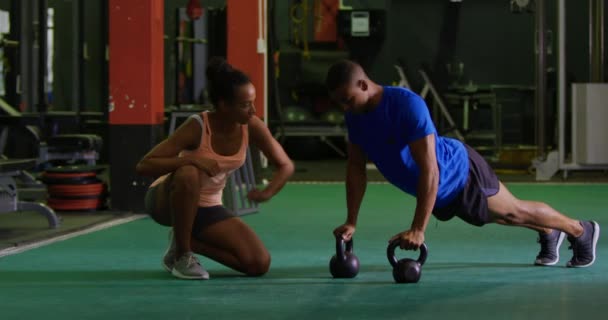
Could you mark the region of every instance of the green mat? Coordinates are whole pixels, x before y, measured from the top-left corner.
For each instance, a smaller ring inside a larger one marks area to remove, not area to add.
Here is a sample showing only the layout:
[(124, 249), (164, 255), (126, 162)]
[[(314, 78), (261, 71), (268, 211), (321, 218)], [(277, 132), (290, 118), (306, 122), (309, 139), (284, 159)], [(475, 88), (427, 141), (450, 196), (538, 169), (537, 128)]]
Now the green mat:
[[(0, 318), (5, 319), (229, 319), (509, 319), (541, 319), (604, 318), (608, 308), (605, 303), (608, 292), (608, 242), (601, 236), (598, 246), (598, 259), (592, 267), (584, 269), (570, 269), (563, 267), (571, 255), (566, 243), (561, 247), (562, 258), (557, 267), (533, 267), (532, 263), (537, 252), (536, 235), (528, 230), (491, 225), (481, 228), (473, 227), (456, 220), (437, 223), (433, 218), (426, 233), (429, 255), (420, 283), (404, 285), (394, 284), (385, 253), (388, 238), (410, 226), (415, 200), (388, 185), (369, 185), (363, 205), (355, 240), (355, 251), (361, 262), (361, 270), (356, 279), (337, 280), (330, 277), (327, 265), (335, 247), (331, 230), (345, 219), (344, 185), (291, 185), (272, 201), (262, 206), (261, 213), (245, 217), (245, 221), (254, 228), (268, 247), (273, 258), (270, 272), (262, 278), (248, 278), (205, 258), (200, 259), (213, 277), (208, 281), (187, 281), (174, 279), (160, 267), (160, 260), (165, 248), (167, 229), (154, 224), (150, 219), (144, 219), (0, 259)], [(512, 192), (522, 198), (542, 200), (576, 218), (594, 219), (604, 227), (608, 226), (606, 211), (608, 185), (510, 185)], [(400, 252), (398, 257), (413, 256), (413, 252)]]

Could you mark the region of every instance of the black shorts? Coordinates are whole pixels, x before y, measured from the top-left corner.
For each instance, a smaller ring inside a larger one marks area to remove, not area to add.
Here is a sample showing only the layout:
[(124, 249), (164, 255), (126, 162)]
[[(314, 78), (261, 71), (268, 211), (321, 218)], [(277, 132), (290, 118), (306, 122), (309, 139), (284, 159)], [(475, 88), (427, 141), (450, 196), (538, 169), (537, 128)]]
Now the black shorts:
[(496, 175), (486, 160), (473, 149), (465, 144), (469, 159), (469, 173), (466, 185), (460, 194), (449, 204), (445, 207), (433, 210), (433, 214), (438, 219), (444, 221), (448, 220), (455, 216), (460, 218), (470, 224), (477, 226), (482, 226), (490, 221), (487, 198), (498, 193), (499, 189), (499, 181)]
[[(216, 223), (236, 216), (233, 212), (221, 205), (206, 207), (198, 207), (193, 226), (193, 235), (196, 236), (199, 232), (207, 227)], [(156, 196), (158, 185), (149, 188), (145, 197), (145, 209), (147, 214), (157, 222), (159, 222), (154, 215), (156, 202)]]

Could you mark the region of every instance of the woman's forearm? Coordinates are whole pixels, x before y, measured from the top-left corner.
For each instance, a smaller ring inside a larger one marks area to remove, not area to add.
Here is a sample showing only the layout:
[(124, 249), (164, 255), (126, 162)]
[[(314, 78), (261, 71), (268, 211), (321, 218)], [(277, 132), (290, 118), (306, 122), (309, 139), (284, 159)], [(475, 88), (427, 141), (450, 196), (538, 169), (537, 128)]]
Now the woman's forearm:
[(136, 167), (136, 171), (138, 174), (143, 176), (158, 177), (175, 171), (179, 168), (186, 165), (193, 165), (194, 163), (193, 159), (189, 157), (154, 157), (152, 158), (144, 158), (138, 163)]

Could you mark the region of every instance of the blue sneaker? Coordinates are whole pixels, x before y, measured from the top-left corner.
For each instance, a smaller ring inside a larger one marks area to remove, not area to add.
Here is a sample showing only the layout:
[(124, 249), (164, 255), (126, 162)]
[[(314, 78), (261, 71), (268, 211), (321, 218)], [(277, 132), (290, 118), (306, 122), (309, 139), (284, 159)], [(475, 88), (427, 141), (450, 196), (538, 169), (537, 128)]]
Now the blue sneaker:
[(539, 233), (538, 241), (541, 245), (541, 249), (535, 260), (534, 265), (547, 266), (555, 265), (559, 260), (559, 249), (564, 239), (566, 234), (559, 230), (552, 230), (552, 232), (548, 234), (543, 233)]
[(580, 223), (583, 227), (583, 234), (577, 238), (569, 236), (568, 239), (571, 244), (570, 248), (573, 250), (573, 258), (567, 263), (567, 267), (586, 267), (590, 266), (594, 263), (596, 256), (596, 245), (599, 238), (600, 230), (599, 224), (594, 221), (581, 221)]

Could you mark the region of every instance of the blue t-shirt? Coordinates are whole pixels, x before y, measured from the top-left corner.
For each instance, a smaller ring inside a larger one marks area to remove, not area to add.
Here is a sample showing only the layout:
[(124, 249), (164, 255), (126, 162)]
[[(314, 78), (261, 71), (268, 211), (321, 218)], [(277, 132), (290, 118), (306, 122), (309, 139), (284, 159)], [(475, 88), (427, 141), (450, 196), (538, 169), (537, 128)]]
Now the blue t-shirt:
[(359, 145), (388, 181), (408, 194), (416, 196), (418, 181), (420, 170), (410, 152), (409, 143), (422, 138), (434, 133), (436, 140), (436, 154), (440, 176), (435, 208), (440, 208), (450, 203), (464, 187), (467, 181), (469, 168), (468, 155), (463, 143), (454, 139), (438, 136), (427, 107), (423, 99), (411, 91), (403, 88), (386, 86), (384, 90), (380, 104), (372, 111), (360, 114), (346, 112), (345, 117), (350, 142)]

